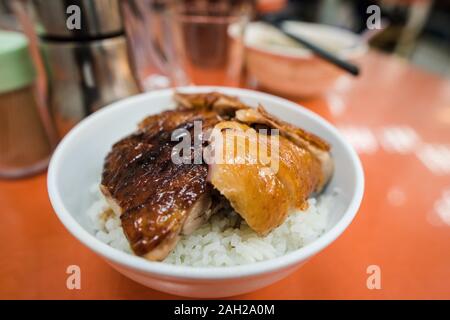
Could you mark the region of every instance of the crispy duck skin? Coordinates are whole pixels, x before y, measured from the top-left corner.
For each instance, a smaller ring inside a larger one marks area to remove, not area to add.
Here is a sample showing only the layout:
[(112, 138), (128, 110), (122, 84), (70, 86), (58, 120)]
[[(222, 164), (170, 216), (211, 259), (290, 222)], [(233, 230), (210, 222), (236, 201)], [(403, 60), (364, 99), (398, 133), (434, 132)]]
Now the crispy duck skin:
[[(232, 121), (217, 123), (216, 128), (220, 129), (222, 136), (214, 147), (216, 151), (220, 150), (223, 155), (222, 161), (210, 165), (209, 179), (213, 185), (230, 203), (233, 208), (247, 223), (254, 231), (261, 235), (265, 235), (284, 222), (288, 214), (294, 210), (307, 209), (307, 199), (316, 188), (320, 181), (321, 171), (321, 165), (318, 159), (309, 151), (298, 146), (283, 136), (277, 136), (278, 140), (271, 141), (267, 136), (263, 139), (259, 139), (263, 133), (259, 133), (244, 124)], [(278, 143), (278, 149), (274, 149), (276, 154), (272, 154), (271, 143)], [(259, 147), (255, 148), (248, 147), (252, 144)], [(276, 167), (273, 161), (277, 161)], [(235, 162), (240, 159), (240, 163)]]
[[(150, 260), (163, 260), (176, 244), (181, 233), (193, 232), (197, 224), (204, 222), (213, 211), (210, 195), (211, 187), (207, 180), (208, 167), (204, 164), (175, 164), (171, 158), (172, 149), (177, 142), (171, 141), (171, 133), (178, 128), (184, 128), (192, 131), (194, 120), (202, 120), (205, 129), (212, 126), (219, 121), (217, 114), (212, 112), (187, 111), (167, 111), (160, 114), (146, 118), (139, 125), (139, 130), (116, 143), (106, 158), (102, 178), (101, 189), (116, 214), (120, 215), (124, 232), (131, 245), (132, 250), (138, 255), (143, 256)], [(186, 230), (182, 229), (187, 221)]]
[(244, 104), (234, 97), (229, 96), (214, 92), (202, 94), (186, 94), (176, 93), (175, 96), (179, 108), (193, 110), (214, 110), (224, 117), (228, 120), (235, 120), (239, 122), (253, 126), (258, 125), (263, 125), (268, 128), (278, 129), (281, 135), (285, 137), (301, 148), (307, 150), (311, 153), (319, 160), (322, 169), (320, 174), (320, 180), (313, 192), (320, 193), (330, 179), (334, 171), (334, 163), (330, 151), (330, 145), (325, 141), (319, 137), (313, 134), (279, 119), (268, 113), (261, 105), (255, 109)]
[(249, 124), (262, 124), (274, 129), (278, 129), (281, 135), (285, 137), (301, 148), (307, 150), (318, 159), (321, 165), (320, 179), (314, 191), (319, 194), (330, 179), (334, 171), (334, 163), (330, 151), (330, 147), (328, 143), (319, 137), (313, 134), (279, 119), (268, 113), (261, 105), (256, 109), (249, 108), (236, 111), (235, 117), (238, 121)]

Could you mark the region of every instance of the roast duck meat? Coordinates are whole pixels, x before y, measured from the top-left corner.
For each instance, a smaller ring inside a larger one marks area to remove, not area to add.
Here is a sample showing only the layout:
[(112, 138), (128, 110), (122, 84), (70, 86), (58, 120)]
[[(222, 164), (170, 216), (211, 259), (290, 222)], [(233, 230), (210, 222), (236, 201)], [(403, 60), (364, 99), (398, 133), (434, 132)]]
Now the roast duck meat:
[[(312, 134), (278, 119), (271, 115), (261, 106), (255, 109), (247, 106), (235, 98), (214, 92), (202, 94), (186, 94), (174, 93), (177, 109), (150, 116), (142, 120), (135, 132), (114, 144), (105, 160), (100, 188), (115, 214), (120, 216), (124, 232), (134, 253), (150, 260), (163, 260), (176, 245), (182, 235), (188, 235), (208, 220), (211, 215), (221, 210), (235, 210), (258, 235), (265, 235), (282, 223), (291, 211), (307, 209), (307, 199), (311, 194), (321, 192), (333, 173), (333, 163), (328, 143)], [(177, 132), (188, 132), (192, 145), (200, 143), (201, 159), (206, 153), (201, 152), (209, 148), (209, 154), (216, 155), (219, 150), (225, 161), (192, 161), (197, 157), (198, 148), (192, 148), (183, 158), (191, 161), (173, 161), (174, 148), (180, 141)], [(210, 130), (220, 134), (221, 139), (211, 140)], [(264, 153), (265, 161), (261, 161), (260, 152), (262, 147), (270, 152)], [(196, 121), (201, 122), (201, 131), (196, 133), (195, 126)], [(253, 142), (257, 142), (258, 148), (245, 148)], [(243, 153), (235, 152), (242, 147)]]

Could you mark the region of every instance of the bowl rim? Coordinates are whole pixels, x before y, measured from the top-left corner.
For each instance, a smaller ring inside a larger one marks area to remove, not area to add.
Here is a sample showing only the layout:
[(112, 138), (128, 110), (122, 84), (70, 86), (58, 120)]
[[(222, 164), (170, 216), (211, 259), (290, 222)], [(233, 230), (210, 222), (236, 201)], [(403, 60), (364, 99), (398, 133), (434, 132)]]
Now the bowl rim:
[[(345, 36), (354, 38), (354, 43), (352, 46), (340, 49), (336, 54), (340, 57), (347, 60), (353, 60), (362, 56), (368, 52), (369, 48), (366, 42), (362, 40), (361, 36), (349, 30), (336, 26), (324, 24), (308, 22), (292, 20), (286, 20), (283, 24), (290, 25), (306, 26), (323, 30), (327, 30), (327, 32), (333, 32)], [(323, 59), (318, 57), (310, 50), (306, 48), (293, 48), (289, 51), (284, 51), (280, 48), (260, 45), (253, 43), (248, 43), (246, 40), (244, 35), (244, 44), (247, 49), (257, 52), (291, 60), (308, 60), (315, 59), (320, 61)], [(252, 27), (262, 22), (257, 21), (248, 23), (247, 29)], [(230, 33), (233, 37), (233, 32), (231, 29)]]
[(65, 149), (72, 143), (85, 128), (91, 126), (104, 115), (126, 109), (131, 105), (141, 101), (145, 101), (154, 97), (173, 94), (174, 88), (153, 91), (133, 96), (113, 103), (87, 117), (75, 126), (61, 141), (57, 147), (50, 161), (47, 177), (47, 185), (49, 197), (55, 213), (67, 230), (84, 245), (99, 255), (116, 264), (146, 273), (165, 277), (182, 279), (213, 280), (248, 277), (254, 276), (288, 268), (300, 263), (323, 249), (336, 240), (354, 219), (362, 200), (364, 189), (364, 174), (360, 160), (355, 150), (342, 136), (334, 126), (315, 113), (291, 101), (265, 93), (247, 89), (213, 86), (188, 86), (175, 88), (184, 92), (195, 93), (215, 90), (227, 94), (244, 97), (261, 98), (277, 104), (281, 104), (286, 108), (296, 111), (300, 110), (317, 121), (334, 135), (342, 144), (349, 155), (356, 174), (355, 192), (352, 196), (348, 208), (340, 220), (329, 230), (317, 239), (303, 247), (279, 257), (254, 263), (235, 266), (221, 267), (197, 267), (174, 265), (157, 262), (149, 261), (114, 248), (102, 242), (89, 232), (70, 214), (69, 210), (65, 207), (57, 187), (57, 177)]

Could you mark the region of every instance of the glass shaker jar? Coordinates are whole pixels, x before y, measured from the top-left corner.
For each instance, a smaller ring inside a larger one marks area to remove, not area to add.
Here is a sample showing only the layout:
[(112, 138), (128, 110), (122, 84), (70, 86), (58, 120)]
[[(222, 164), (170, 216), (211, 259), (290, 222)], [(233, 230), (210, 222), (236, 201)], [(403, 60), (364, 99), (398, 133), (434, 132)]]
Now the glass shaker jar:
[(36, 73), (28, 49), (28, 39), (20, 33), (0, 30), (0, 178), (16, 178), (26, 176), (43, 170), (47, 167), (52, 148), (47, 132), (42, 120), (36, 95), (34, 82), (36, 78)]

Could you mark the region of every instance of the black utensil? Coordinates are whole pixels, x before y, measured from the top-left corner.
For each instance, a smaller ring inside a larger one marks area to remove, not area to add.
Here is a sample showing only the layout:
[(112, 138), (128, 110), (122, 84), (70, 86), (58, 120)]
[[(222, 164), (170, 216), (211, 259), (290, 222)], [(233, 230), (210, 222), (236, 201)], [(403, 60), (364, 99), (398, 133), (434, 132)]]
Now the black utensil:
[(349, 62), (343, 60), (326, 50), (322, 48), (317, 46), (309, 41), (300, 36), (291, 33), (285, 30), (282, 26), (282, 21), (275, 20), (264, 18), (262, 18), (262, 21), (271, 25), (276, 28), (285, 35), (309, 49), (313, 52), (318, 56), (327, 61), (344, 70), (355, 76), (359, 75), (359, 67)]

